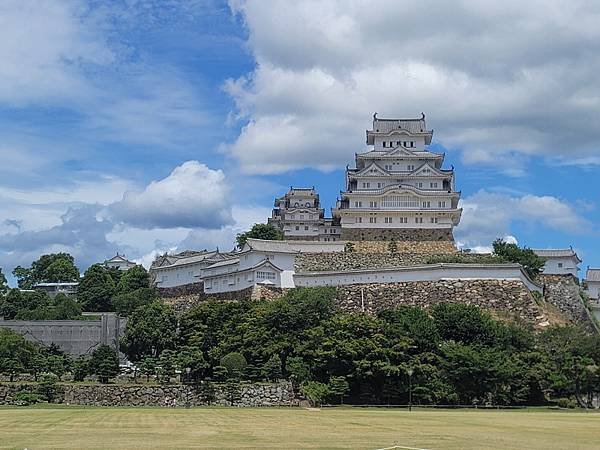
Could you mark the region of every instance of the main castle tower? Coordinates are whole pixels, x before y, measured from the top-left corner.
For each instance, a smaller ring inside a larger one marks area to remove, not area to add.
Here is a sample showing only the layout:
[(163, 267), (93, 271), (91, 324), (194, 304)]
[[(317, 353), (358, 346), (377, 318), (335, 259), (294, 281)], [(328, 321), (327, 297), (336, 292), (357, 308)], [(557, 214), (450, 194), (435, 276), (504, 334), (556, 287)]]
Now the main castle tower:
[(379, 119), (376, 112), (373, 117), (373, 128), (366, 131), (366, 144), (373, 146), (371, 151), (355, 155), (355, 168), (346, 168), (346, 190), (342, 192), (336, 206), (332, 211), (334, 220), (341, 224), (341, 240), (360, 241), (397, 240), (402, 241), (453, 241), (453, 228), (459, 223), (462, 211), (458, 206), (460, 192), (455, 190), (454, 169), (442, 169), (445, 155), (429, 151), (426, 147), (432, 143), (433, 130), (427, 130), (424, 113), (420, 118), (408, 119)]

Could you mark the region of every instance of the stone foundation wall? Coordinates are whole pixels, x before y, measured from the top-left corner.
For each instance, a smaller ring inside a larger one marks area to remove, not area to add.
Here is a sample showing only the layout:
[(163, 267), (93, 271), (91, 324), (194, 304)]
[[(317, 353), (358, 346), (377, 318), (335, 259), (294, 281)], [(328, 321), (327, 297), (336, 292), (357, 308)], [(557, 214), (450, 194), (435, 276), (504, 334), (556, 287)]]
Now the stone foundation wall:
[[(203, 406), (210, 404), (228, 406), (232, 405), (224, 384), (211, 384), (214, 388), (214, 397), (209, 401), (205, 389), (198, 385), (71, 385), (65, 384), (60, 386), (60, 392), (54, 402), (74, 405), (97, 406), (149, 406), (170, 407)], [(271, 384), (263, 383), (249, 384), (245, 383), (241, 384), (232, 406), (245, 407), (268, 406), (298, 406), (298, 401), (289, 382)], [(38, 386), (32, 384), (0, 384), (0, 405), (13, 404), (17, 393), (24, 390), (34, 392)]]
[(202, 294), (204, 289), (203, 281), (202, 282), (194, 283), (178, 286), (163, 288), (157, 287), (156, 289), (159, 294), (161, 298), (172, 298)]
[(551, 304), (564, 314), (570, 321), (584, 325), (587, 329), (592, 329), (593, 325), (590, 319), (590, 313), (586, 308), (582, 300), (581, 293), (581, 288), (576, 278), (570, 275), (549, 275), (540, 274), (537, 278), (537, 282), (543, 285), (544, 297), (547, 302)]
[(376, 313), (382, 310), (404, 305), (421, 307), (426, 308), (441, 303), (463, 303), (477, 306), (496, 313), (501, 317), (510, 316), (517, 317), (538, 326), (544, 326), (547, 321), (544, 311), (536, 302), (532, 295), (522, 282), (514, 280), (444, 280), (440, 281), (427, 281), (339, 286), (336, 301), (341, 308), (348, 311), (359, 311), (363, 310), (369, 313)]
[(404, 229), (376, 228), (346, 228), (342, 227), (341, 236), (341, 240), (352, 241), (388, 241), (393, 238), (398, 241), (454, 241), (451, 229), (412, 229), (408, 228)]
[(297, 256), (295, 262), (295, 270), (300, 273), (305, 272), (315, 272), (339, 270), (368, 269), (389, 268), (396, 267), (411, 266), (425, 264), (427, 259), (431, 255), (421, 254), (399, 253), (395, 254), (385, 253), (340, 252), (338, 253), (305, 253)]
[[(431, 255), (444, 254), (452, 254), (458, 251), (453, 241), (396, 241), (396, 253), (412, 254), (414, 253)], [(390, 240), (384, 241), (353, 241), (355, 251), (362, 253), (389, 253), (389, 246)]]

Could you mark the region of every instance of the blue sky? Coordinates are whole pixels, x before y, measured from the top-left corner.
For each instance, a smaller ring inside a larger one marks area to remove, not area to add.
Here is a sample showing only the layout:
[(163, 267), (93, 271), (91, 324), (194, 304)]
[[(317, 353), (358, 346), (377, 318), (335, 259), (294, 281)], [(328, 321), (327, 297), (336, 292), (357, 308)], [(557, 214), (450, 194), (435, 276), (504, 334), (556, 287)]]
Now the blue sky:
[(484, 250), (495, 237), (514, 236), (520, 244), (542, 248), (574, 246), (586, 265), (600, 266), (600, 129), (599, 32), (600, 8), (574, 1), (568, 11), (558, 2), (521, 4), (510, 2), (378, 2), (377, 9), (362, 1), (286, 2), (184, 0), (150, 1), (37, 2), (9, 0), (0, 4), (0, 156), (0, 267), (8, 274), (16, 264), (27, 265), (44, 252), (70, 251), (82, 269), (119, 251), (148, 265), (157, 253), (188, 248), (231, 247), (236, 233), (267, 217), (273, 200), (291, 185), (316, 186), (326, 207), (330, 208), (343, 184), (343, 170), (364, 147), (364, 132), (376, 110), (381, 117), (408, 117), (426, 113), (429, 127), (435, 128), (433, 150), (446, 153), (446, 166), (455, 165), (464, 210), (463, 219), (455, 234), (461, 246)]

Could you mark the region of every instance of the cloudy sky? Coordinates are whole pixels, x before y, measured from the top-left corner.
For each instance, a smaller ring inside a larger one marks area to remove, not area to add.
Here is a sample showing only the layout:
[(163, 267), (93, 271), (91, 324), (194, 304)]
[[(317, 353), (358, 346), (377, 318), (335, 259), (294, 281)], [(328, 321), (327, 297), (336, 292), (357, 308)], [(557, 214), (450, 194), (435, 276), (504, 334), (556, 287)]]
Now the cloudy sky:
[(81, 270), (120, 251), (148, 265), (157, 252), (215, 247), (231, 249), (235, 234), (255, 222), (266, 221), (273, 199), (292, 185), (317, 186), (326, 207), (332, 206), (344, 180), (343, 170), (365, 146), (364, 135), (375, 111), (382, 117), (416, 117), (423, 111), (435, 132), (433, 150), (446, 153), (446, 164), (455, 166), (462, 195), (463, 219), (455, 234), (461, 246), (484, 249), (495, 237), (514, 236), (520, 244), (541, 248), (574, 246), (586, 264), (600, 266), (600, 7), (588, 2), (385, 1), (212, 1), (208, 0), (102, 1), (3, 0), (0, 5), (0, 266), (6, 274), (17, 264), (27, 265), (42, 253), (61, 251), (73, 253)]

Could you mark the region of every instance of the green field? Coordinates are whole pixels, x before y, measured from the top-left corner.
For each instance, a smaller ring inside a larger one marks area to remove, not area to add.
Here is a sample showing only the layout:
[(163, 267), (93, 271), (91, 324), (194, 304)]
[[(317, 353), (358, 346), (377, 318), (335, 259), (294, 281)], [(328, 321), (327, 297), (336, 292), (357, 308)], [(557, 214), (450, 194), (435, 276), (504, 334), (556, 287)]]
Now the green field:
[(43, 408), (0, 408), (0, 448), (75, 448), (79, 449), (102, 448), (274, 448), (283, 449), (306, 448), (345, 448), (376, 449), (397, 446), (428, 449), (600, 449), (600, 414), (541, 410), (495, 411), (467, 410), (439, 410), (417, 409), (410, 412), (406, 410), (368, 408), (340, 408), (317, 410), (293, 409), (259, 409), (205, 408), (191, 409), (47, 407)]

